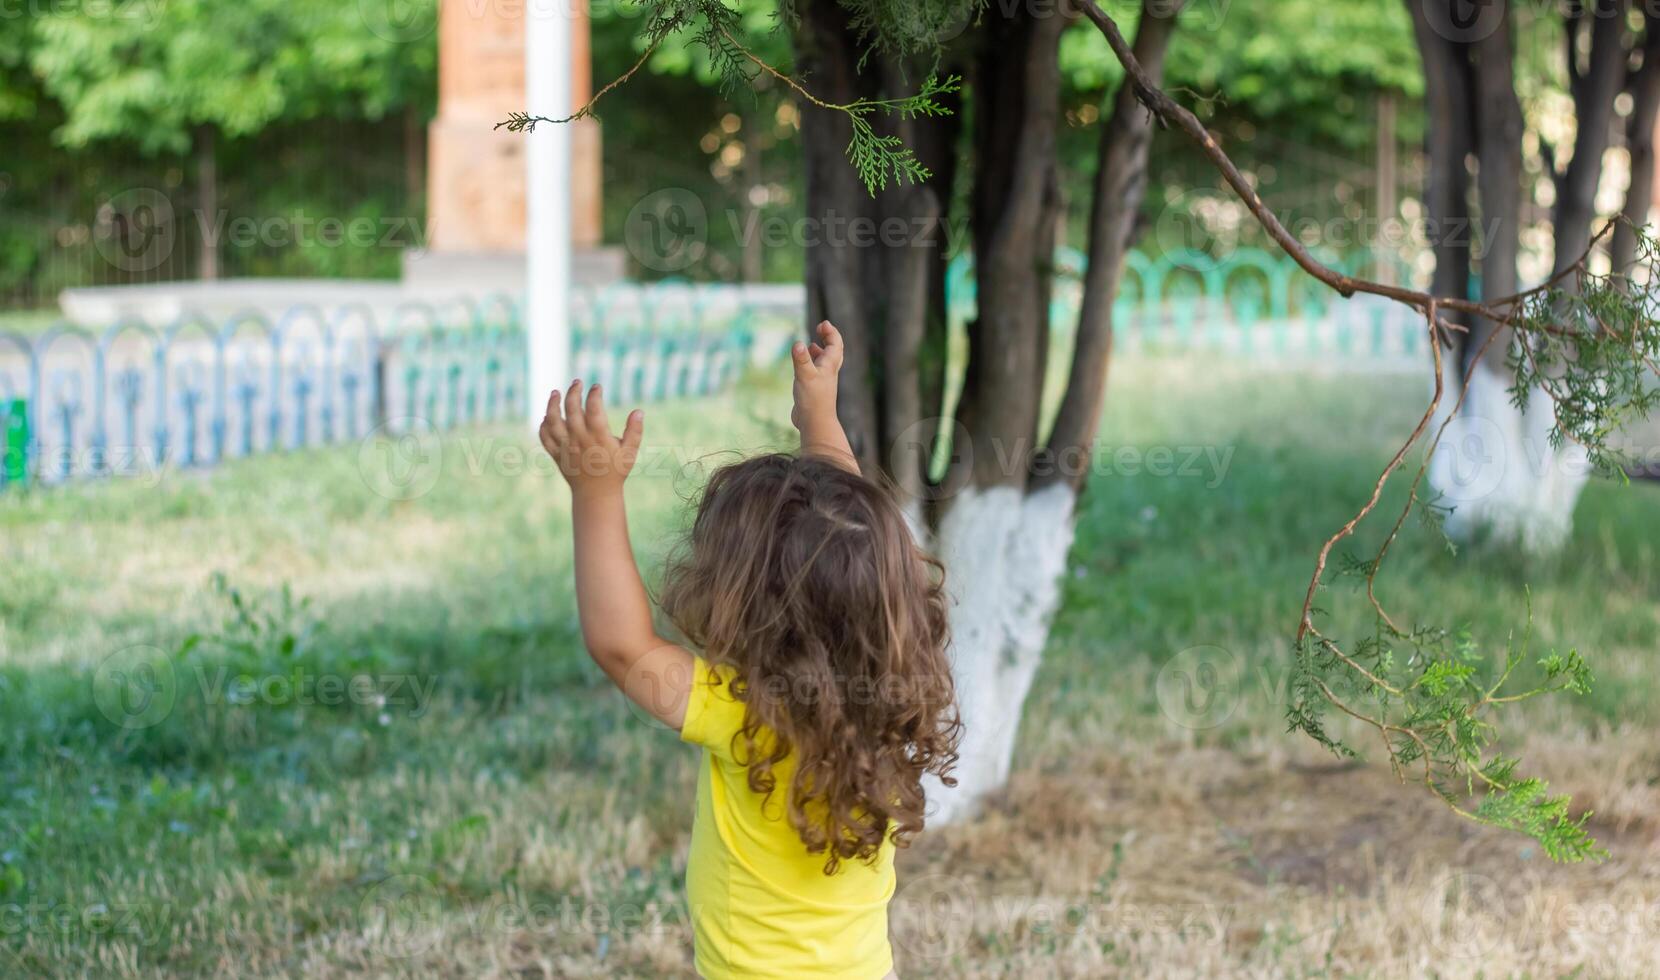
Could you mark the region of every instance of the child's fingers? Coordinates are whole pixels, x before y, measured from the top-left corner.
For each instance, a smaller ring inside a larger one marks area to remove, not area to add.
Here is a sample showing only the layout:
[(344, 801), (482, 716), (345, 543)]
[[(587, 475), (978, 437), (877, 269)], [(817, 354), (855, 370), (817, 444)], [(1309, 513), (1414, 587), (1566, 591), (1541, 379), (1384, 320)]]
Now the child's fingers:
[(809, 353), (812, 359), (816, 364), (825, 352), (824, 348), (816, 343), (809, 345)]
[(824, 320), (819, 324), (817, 329), (822, 345), (825, 349), (838, 348), (842, 346), (843, 340), (839, 331), (829, 320)]
[(538, 433), (545, 448), (548, 448), (550, 438), (555, 446), (565, 442), (567, 435), (561, 413), (561, 398), (563, 393), (558, 389), (554, 389), (549, 395), (545, 412), (545, 416)]
[(538, 438), (542, 447), (548, 455), (558, 459), (562, 452), (562, 439), (551, 430), (550, 421), (546, 419), (538, 430)]
[(833, 367), (839, 367), (843, 360), (844, 348), (843, 338), (838, 329), (826, 319), (818, 325), (818, 332), (822, 349), (828, 360), (829, 365)]
[(582, 382), (578, 379), (572, 382), (565, 395), (564, 408), (564, 416), (565, 424), (572, 436), (580, 438), (586, 435), (586, 427), (582, 410)]
[(803, 342), (797, 341), (792, 345), (791, 352), (792, 360), (795, 372), (798, 377), (810, 377), (817, 372), (807, 346)]
[(585, 419), (585, 424), (589, 433), (597, 437), (608, 437), (611, 431), (608, 425), (600, 385), (596, 383), (590, 389), (586, 400)]
[(621, 446), (624, 451), (631, 454), (637, 453), (642, 443), (643, 437), (643, 412), (637, 409), (630, 412), (626, 420), (621, 440)]

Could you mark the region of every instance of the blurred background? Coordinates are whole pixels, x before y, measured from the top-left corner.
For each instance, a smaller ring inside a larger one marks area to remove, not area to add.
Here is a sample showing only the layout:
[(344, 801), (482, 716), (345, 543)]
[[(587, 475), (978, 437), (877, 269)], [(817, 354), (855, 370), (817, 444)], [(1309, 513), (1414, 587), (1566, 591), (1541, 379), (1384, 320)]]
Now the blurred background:
[[(527, 140), (497, 125), (526, 107), (526, 5), (498, 0), (0, 0), (0, 889), (0, 976), (690, 976), (682, 890), (694, 758), (632, 710), (585, 659), (575, 623), (563, 489), (527, 434)], [(1535, 645), (1583, 651), (1599, 677), (1592, 694), (1522, 707), (1506, 737), (1554, 786), (1591, 810), (1608, 863), (1554, 866), (1527, 839), (1466, 822), (1376, 764), (1342, 762), (1285, 728), (1290, 638), (1318, 545), (1357, 509), (1424, 408), (1433, 382), (1421, 316), (1381, 301), (1340, 300), (1279, 252), (1184, 134), (1155, 126), (1126, 274), (1112, 305), (1113, 362), (1094, 460), (1009, 785), (980, 820), (930, 834), (903, 859), (893, 927), (903, 976), (1640, 975), (1660, 971), (1660, 742), (1652, 666), (1660, 617), (1660, 434), (1628, 429), (1632, 481), (1593, 476), (1560, 549), (1448, 548), (1436, 528), (1409, 522), (1381, 587), (1417, 619), (1456, 624), (1497, 650), (1529, 623)], [(641, 65), (568, 130), (570, 286), (557, 322), (576, 372), (647, 411), (656, 454), (629, 489), (648, 580), (707, 467), (736, 453), (789, 444), (784, 353), (808, 317), (807, 251), (828, 226), (807, 212), (801, 104), (770, 74), (734, 91), (704, 48), (677, 34), (647, 53), (648, 3), (569, 4), (572, 106)], [(1434, 280), (1425, 75), (1409, 5), (1395, 0), (1192, 0), (1168, 46), (1165, 87), (1200, 116), (1281, 222), (1323, 262), (1423, 290)], [(1553, 271), (1559, 162), (1576, 137), (1585, 58), (1555, 3), (1511, 4), (1521, 148), (1518, 277), (1532, 285)], [(1059, 37), (1058, 225), (1048, 323), (1058, 378), (1078, 324), (1098, 145), (1123, 73), (1093, 26), (1075, 22)], [(1612, 98), (1593, 214), (1618, 215), (1654, 157), (1635, 76), (1648, 21), (1630, 4), (1632, 75)], [(954, 373), (977, 304), (967, 166), (943, 206), (944, 303)], [(776, 67), (793, 61), (789, 22), (766, 0), (741, 5), (742, 44)], [(1365, 596), (1332, 590), (1333, 621), (1366, 630)]]

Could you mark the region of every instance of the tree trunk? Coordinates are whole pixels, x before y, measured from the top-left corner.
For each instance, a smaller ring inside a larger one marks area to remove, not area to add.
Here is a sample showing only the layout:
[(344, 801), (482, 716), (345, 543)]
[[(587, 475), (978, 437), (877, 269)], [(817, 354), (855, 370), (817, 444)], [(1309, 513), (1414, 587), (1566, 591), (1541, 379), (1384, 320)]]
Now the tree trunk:
[[(1572, 511), (1589, 472), (1584, 450), (1571, 443), (1558, 450), (1551, 445), (1555, 406), (1542, 390), (1531, 392), (1524, 408), (1516, 408), (1509, 391), (1514, 376), (1507, 363), (1516, 342), (1504, 325), (1478, 318), (1446, 362), (1446, 395), (1437, 424), (1452, 410), (1468, 374), (1468, 393), (1456, 419), (1448, 425), (1428, 475), (1449, 511), (1444, 528), (1457, 541), (1487, 537), (1539, 553), (1558, 549), (1570, 534)], [(1416, 4), (1410, 4), (1424, 61), (1431, 128), (1431, 181), (1428, 201), (1432, 227), (1453, 228), (1463, 192), (1462, 155), (1455, 166), (1452, 158), (1464, 143), (1458, 130), (1473, 129), (1480, 166), (1477, 184), (1481, 217), (1481, 295), (1485, 302), (1517, 293), (1523, 177), (1521, 147), (1524, 125), (1515, 86), (1512, 21), (1465, 46), (1435, 34)], [(1572, 159), (1555, 177), (1559, 197), (1552, 212), (1557, 271), (1576, 263), (1590, 240), (1595, 196), (1623, 67), (1624, 0), (1614, 0), (1568, 17), (1570, 72), (1578, 129)], [(1437, 242), (1436, 294), (1462, 296), (1468, 271), (1468, 243)], [(1461, 77), (1470, 80), (1473, 127), (1462, 125), (1457, 103)], [(1577, 37), (1589, 35), (1589, 56), (1583, 69), (1577, 60)]]
[(197, 274), (200, 280), (215, 280), (219, 278), (220, 270), (218, 248), (218, 236), (222, 223), (219, 219), (216, 152), (216, 132), (213, 127), (205, 125), (197, 129), (195, 138), (198, 227), (201, 235)]
[[(1153, 118), (1140, 104), (1129, 86), (1120, 86), (1111, 115), (1103, 127), (1092, 194), (1087, 267), (1068, 382), (1036, 483), (1063, 482), (1081, 490), (1103, 410), (1113, 331), (1112, 314), (1124, 264), (1131, 247), (1138, 213), (1145, 195)], [(1140, 22), (1134, 45), (1134, 55), (1153, 79), (1162, 79), (1164, 55), (1176, 24), (1177, 9), (1148, 10)]]
[[(406, 214), (413, 216), (418, 203), (424, 200), (425, 192), (426, 132), (426, 128), (415, 107), (411, 105), (406, 107), (403, 114), (403, 147), (405, 188), (404, 207)], [(419, 244), (423, 244), (426, 236), (422, 235)]]
[(1428, 122), (1427, 133), (1426, 236), (1436, 262), (1431, 290), (1437, 296), (1467, 298), (1472, 258), (1473, 229), (1471, 223), (1467, 161), (1473, 151), (1474, 107), (1471, 90), (1471, 68), (1467, 46), (1438, 32), (1427, 17), (1423, 3), (1408, 0), (1425, 75), (1425, 93)]
[[(1569, 16), (1567, 24), (1571, 92), (1576, 112), (1576, 133), (1572, 157), (1563, 171), (1554, 175), (1557, 193), (1552, 216), (1554, 232), (1554, 272), (1560, 272), (1577, 262), (1589, 243), (1596, 214), (1595, 198), (1613, 125), (1615, 100), (1626, 80), (1627, 57), (1624, 49), (1626, 0), (1595, 2)], [(1589, 35), (1588, 59), (1583, 69), (1577, 65), (1577, 37)], [(1581, 29), (1588, 16), (1590, 21), (1587, 29)]]
[(1056, 153), (1059, 80), (1058, 47), (1064, 19), (993, 7), (987, 11), (973, 65), (975, 183), (969, 195), (978, 305), (975, 318), (967, 324), (968, 357), (956, 416), (967, 444), (953, 468), (966, 485), (948, 502), (935, 537), (954, 600), (952, 661), (964, 729), (955, 786), (930, 785), (929, 797), (935, 818), (946, 822), (969, 815), (986, 796), (1006, 783), (1023, 706), (1037, 669), (1059, 593), (1059, 580), (1071, 545), (1073, 492), (1068, 486), (1029, 496), (1029, 472), (1039, 430), (1042, 390), (1047, 364), (1052, 261), (1060, 209)]
[[(846, 158), (851, 129), (845, 114), (799, 101), (804, 159), (807, 317), (809, 329), (825, 318), (839, 326), (847, 343), (843, 387), (837, 410), (862, 468), (875, 473), (906, 454), (894, 449), (940, 412), (943, 366), (945, 238), (939, 221), (949, 197), (959, 116), (900, 121), (873, 116), (870, 123), (881, 132), (900, 125), (919, 158), (933, 169), (933, 177), (921, 185), (891, 186), (870, 196)], [(798, 66), (809, 89), (821, 100), (835, 104), (900, 94), (919, 77), (915, 65), (905, 70), (882, 54), (870, 54), (878, 70), (857, 71), (865, 48), (835, 0), (816, 0), (802, 5), (795, 40)], [(940, 345), (934, 381), (916, 398), (904, 398), (888, 381), (890, 375), (915, 381), (929, 363), (929, 338)], [(914, 502), (925, 497), (924, 467), (913, 465), (896, 467), (907, 475), (900, 489)]]
[[(1051, 8), (993, 4), (965, 45), (966, 64), (938, 66), (966, 73), (974, 103), (969, 221), (976, 260), (979, 311), (967, 328), (969, 352), (954, 418), (946, 418), (945, 219), (950, 212), (962, 115), (899, 121), (873, 116), (871, 124), (901, 136), (934, 175), (923, 184), (867, 193), (844, 156), (850, 135), (844, 114), (801, 104), (806, 190), (808, 324), (831, 318), (848, 343), (839, 413), (863, 468), (883, 468), (905, 497), (918, 534), (945, 560), (952, 603), (952, 660), (964, 730), (955, 788), (928, 786), (932, 818), (945, 821), (969, 814), (1008, 778), (1021, 711), (1045, 644), (1073, 534), (1074, 505), (1083, 478), (1045, 479), (1037, 444), (1048, 351), (1052, 254), (1062, 211), (1056, 168), (1060, 36), (1068, 22)], [(1092, 225), (1086, 304), (1058, 431), (1069, 446), (1088, 448), (1100, 414), (1110, 333), (1110, 305), (1144, 185), (1150, 119), (1125, 95), (1103, 137)], [(870, 52), (866, 72), (855, 70), (866, 51), (836, 0), (803, 2), (795, 41), (803, 82), (819, 99), (837, 104), (911, 91), (932, 65), (902, 64), (883, 52)], [(1142, 57), (1157, 65), (1174, 23), (1168, 0), (1147, 0)], [(859, 225), (907, 229), (902, 240), (858, 238), (844, 229)], [(948, 439), (954, 456), (941, 475), (929, 472), (938, 439)]]
[(1630, 180), (1621, 214), (1624, 221), (1613, 232), (1611, 247), (1611, 267), (1621, 276), (1630, 276), (1636, 256), (1636, 237), (1633, 228), (1647, 226), (1652, 203), (1655, 161), (1654, 135), (1660, 101), (1660, 19), (1646, 18), (1640, 63), (1631, 71), (1628, 86), (1633, 98), (1632, 109), (1627, 121), (1626, 140), (1629, 162)]

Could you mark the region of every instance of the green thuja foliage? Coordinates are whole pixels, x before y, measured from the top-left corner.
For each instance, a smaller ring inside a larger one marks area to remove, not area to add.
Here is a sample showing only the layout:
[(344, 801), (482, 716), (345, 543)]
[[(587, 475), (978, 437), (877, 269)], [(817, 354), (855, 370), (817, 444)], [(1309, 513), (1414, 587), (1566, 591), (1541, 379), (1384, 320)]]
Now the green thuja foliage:
[(890, 175), (895, 184), (918, 183), (932, 176), (898, 136), (877, 134), (870, 124), (869, 117), (879, 111), (889, 112), (903, 119), (949, 115), (951, 110), (939, 101), (939, 97), (959, 91), (960, 79), (955, 75), (943, 80), (933, 77), (927, 78), (917, 93), (899, 99), (885, 100), (862, 100), (843, 106), (832, 107), (846, 112), (852, 124), (853, 135), (847, 149), (848, 156), (870, 194), (887, 187)]
[[(902, 120), (949, 115), (952, 110), (941, 98), (960, 90), (960, 78), (929, 75), (914, 94), (884, 99), (859, 99), (845, 104), (823, 101), (790, 75), (771, 67), (737, 40), (742, 30), (738, 11), (717, 0), (667, 0), (652, 5), (641, 35), (647, 47), (637, 63), (570, 116), (557, 119), (514, 111), (498, 127), (513, 132), (532, 132), (539, 123), (563, 123), (593, 115), (597, 104), (606, 93), (632, 76), (668, 37), (680, 35), (706, 51), (723, 93), (731, 96), (751, 90), (757, 74), (770, 74), (795, 91), (803, 100), (819, 108), (846, 114), (852, 131), (846, 155), (870, 194), (893, 184), (919, 183), (932, 175), (899, 136), (879, 133), (872, 124), (873, 115), (884, 112)], [(937, 38), (935, 21), (947, 16), (946, 7), (924, 18), (879, 18), (874, 8), (866, 8), (864, 18), (855, 17), (855, 26), (872, 46), (906, 52)], [(877, 22), (891, 26), (878, 33)]]
[[(1373, 633), (1347, 644), (1323, 634), (1315, 624), (1325, 613), (1311, 606), (1296, 645), (1287, 718), (1289, 729), (1303, 732), (1340, 756), (1356, 756), (1359, 751), (1331, 733), (1330, 719), (1342, 715), (1371, 727), (1398, 777), (1421, 783), (1463, 817), (1532, 836), (1552, 860), (1572, 862), (1606, 855), (1586, 829), (1589, 812), (1574, 816), (1567, 795), (1551, 795), (1545, 780), (1520, 774), (1520, 759), (1500, 751), (1495, 715), (1503, 706), (1551, 694), (1584, 695), (1590, 688), (1593, 673), (1577, 649), (1534, 657), (1529, 651), (1532, 622), (1531, 598), (1519, 641), (1508, 642), (1501, 658), (1488, 657), (1467, 631), (1397, 626), (1375, 596), (1375, 581), (1395, 534), (1391, 532), (1374, 556), (1342, 555), (1333, 574), (1360, 582), (1377, 615)], [(1617, 274), (1593, 274), (1581, 263), (1563, 275), (1495, 309), (1509, 329), (1512, 404), (1524, 410), (1532, 399), (1548, 398), (1555, 415), (1549, 442), (1558, 450), (1570, 443), (1583, 447), (1591, 465), (1623, 476), (1621, 449), (1613, 441), (1627, 425), (1648, 416), (1660, 398), (1660, 316), (1660, 287)], [(1415, 510), (1423, 526), (1441, 534), (1449, 507), (1419, 493), (1429, 460), (1440, 441), (1436, 430), (1394, 530)], [(1654, 238), (1637, 228), (1639, 264), (1652, 268), (1657, 255)], [(1534, 681), (1520, 683), (1518, 669), (1532, 663)]]
[[(1591, 464), (1608, 473), (1624, 474), (1624, 453), (1611, 442), (1628, 423), (1647, 417), (1660, 401), (1660, 387), (1654, 383), (1660, 372), (1660, 330), (1655, 329), (1660, 309), (1660, 294), (1652, 284), (1635, 285), (1617, 270), (1608, 274), (1579, 273), (1567, 286), (1554, 286), (1528, 296), (1515, 317), (1515, 327), (1524, 341), (1513, 345), (1508, 360), (1516, 380), (1510, 391), (1515, 406), (1524, 409), (1533, 398), (1548, 397), (1554, 405), (1556, 424), (1549, 434), (1552, 447), (1561, 450), (1568, 441), (1584, 448)], [(1654, 269), (1657, 243), (1640, 228), (1637, 233), (1637, 266)]]
[(1528, 661), (1528, 629), (1519, 644), (1509, 646), (1496, 676), (1488, 676), (1488, 660), (1467, 633), (1425, 628), (1402, 634), (1380, 623), (1377, 632), (1342, 652), (1328, 640), (1309, 638), (1296, 650), (1288, 715), (1289, 729), (1304, 732), (1341, 756), (1354, 757), (1358, 751), (1329, 734), (1323, 723), (1336, 704), (1374, 725), (1396, 774), (1422, 784), (1462, 816), (1533, 837), (1551, 859), (1571, 862), (1605, 855), (1584, 827), (1590, 813), (1572, 816), (1568, 796), (1550, 796), (1544, 780), (1518, 775), (1519, 760), (1494, 749), (1499, 734), (1492, 713), (1501, 706), (1557, 692), (1588, 693), (1592, 672), (1577, 651), (1552, 652), (1535, 660), (1540, 679), (1529, 685), (1513, 684), (1516, 670)]

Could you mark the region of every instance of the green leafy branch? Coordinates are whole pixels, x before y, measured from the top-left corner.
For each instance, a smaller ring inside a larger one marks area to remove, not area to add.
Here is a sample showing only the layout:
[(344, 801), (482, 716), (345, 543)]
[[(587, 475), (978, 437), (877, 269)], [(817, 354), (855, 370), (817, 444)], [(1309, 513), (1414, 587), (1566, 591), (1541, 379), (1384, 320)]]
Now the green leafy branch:
[[(1556, 423), (1550, 433), (1551, 447), (1560, 451), (1569, 441), (1585, 449), (1589, 462), (1604, 472), (1624, 475), (1625, 454), (1609, 442), (1627, 424), (1646, 417), (1660, 404), (1660, 388), (1652, 383), (1660, 373), (1660, 331), (1655, 330), (1657, 296), (1651, 285), (1635, 286), (1623, 269), (1600, 275), (1581, 269), (1567, 288), (1559, 285), (1527, 297), (1512, 322), (1525, 342), (1514, 344), (1507, 359), (1516, 381), (1510, 390), (1513, 405), (1523, 411), (1536, 393), (1543, 393), (1553, 404)], [(1657, 258), (1655, 240), (1637, 228), (1635, 265), (1653, 269)]]
[(1396, 777), (1419, 782), (1455, 812), (1474, 821), (1523, 833), (1537, 840), (1552, 860), (1573, 861), (1606, 856), (1585, 828), (1590, 812), (1572, 816), (1567, 795), (1550, 795), (1545, 780), (1518, 775), (1519, 758), (1494, 750), (1499, 731), (1491, 716), (1495, 708), (1554, 693), (1588, 694), (1592, 680), (1591, 670), (1577, 651), (1550, 653), (1534, 661), (1544, 679), (1524, 688), (1513, 684), (1516, 670), (1527, 662), (1532, 620), (1531, 602), (1521, 644), (1507, 644), (1503, 666), (1496, 678), (1482, 677), (1487, 658), (1467, 633), (1427, 628), (1400, 635), (1379, 622), (1377, 631), (1346, 652), (1330, 639), (1310, 633), (1298, 646), (1291, 679), (1292, 700), (1287, 713), (1290, 730), (1302, 731), (1341, 756), (1354, 757), (1359, 753), (1326, 730), (1326, 716), (1332, 707), (1377, 729)]
[[(1394, 524), (1372, 557), (1344, 556), (1339, 573), (1360, 579), (1376, 617), (1375, 633), (1346, 648), (1319, 630), (1312, 601), (1330, 548), (1370, 514), (1388, 480), (1427, 429), (1443, 400), (1442, 349), (1445, 333), (1457, 328), (1439, 319), (1437, 302), (1430, 300), (1427, 313), (1437, 384), (1434, 398), (1410, 438), (1381, 475), (1368, 504), (1329, 541), (1319, 560), (1297, 641), (1287, 722), (1342, 756), (1356, 753), (1326, 730), (1325, 717), (1332, 708), (1377, 730), (1396, 776), (1417, 779), (1461, 816), (1533, 836), (1553, 860), (1574, 861), (1605, 856), (1585, 827), (1589, 813), (1572, 816), (1569, 797), (1550, 795), (1545, 780), (1518, 775), (1519, 759), (1493, 750), (1498, 735), (1491, 710), (1551, 693), (1587, 694), (1592, 673), (1578, 651), (1551, 652), (1535, 661), (1544, 680), (1519, 690), (1510, 689), (1517, 668), (1527, 661), (1532, 622), (1531, 596), (1521, 647), (1509, 646), (1498, 678), (1484, 683), (1479, 669), (1484, 660), (1468, 635), (1431, 628), (1402, 629), (1377, 599), (1376, 578), (1407, 517), (1416, 509), (1427, 526), (1439, 530), (1446, 508), (1420, 490), (1445, 428), (1456, 417), (1487, 347), (1507, 332), (1494, 329), (1474, 357), (1456, 401), (1431, 438)], [(1494, 305), (1489, 311), (1509, 332), (1512, 401), (1519, 409), (1540, 392), (1552, 400), (1555, 420), (1549, 439), (1558, 450), (1572, 440), (1599, 468), (1619, 472), (1620, 452), (1609, 442), (1628, 423), (1646, 417), (1655, 405), (1656, 354), (1660, 352), (1659, 292), (1653, 279), (1638, 285), (1618, 270), (1607, 275), (1590, 272), (1585, 258), (1540, 287)], [(1644, 229), (1635, 229), (1641, 261), (1654, 261), (1656, 242)]]
[[(1503, 690), (1526, 654), (1507, 653), (1505, 668), (1491, 685), (1479, 682), (1474, 645), (1433, 628), (1402, 629), (1376, 596), (1376, 576), (1407, 518), (1416, 510), (1425, 524), (1439, 530), (1447, 508), (1419, 491), (1448, 424), (1456, 417), (1488, 347), (1500, 336), (1512, 343), (1513, 398), (1523, 405), (1530, 392), (1543, 391), (1556, 405), (1552, 442), (1578, 441), (1605, 467), (1617, 457), (1608, 440), (1623, 424), (1652, 410), (1656, 399), (1649, 389), (1660, 331), (1655, 275), (1638, 284), (1618, 270), (1608, 278), (1591, 274), (1587, 259), (1615, 223), (1606, 224), (1575, 261), (1535, 289), (1489, 302), (1447, 297), (1351, 275), (1324, 264), (1287, 230), (1199, 118), (1175, 100), (1147, 73), (1115, 20), (1094, 0), (1076, 0), (1077, 8), (1105, 37), (1138, 101), (1164, 124), (1183, 133), (1195, 143), (1265, 231), (1305, 272), (1346, 298), (1361, 292), (1395, 301), (1423, 313), (1433, 358), (1434, 396), (1411, 433), (1385, 466), (1364, 506), (1326, 541), (1317, 555), (1296, 631), (1288, 724), (1343, 756), (1357, 753), (1327, 730), (1325, 719), (1334, 710), (1375, 730), (1398, 777), (1413, 772), (1441, 799), (1464, 817), (1532, 835), (1554, 860), (1575, 861), (1603, 854), (1584, 828), (1588, 814), (1572, 818), (1566, 797), (1551, 797), (1543, 780), (1518, 776), (1516, 759), (1491, 751), (1498, 733), (1488, 717), (1495, 707), (1554, 692), (1584, 693), (1591, 676), (1576, 651), (1539, 660), (1545, 682), (1517, 693)], [(1442, 319), (1445, 312), (1484, 319), (1495, 325), (1469, 362), (1456, 403), (1434, 431), (1398, 516), (1373, 557), (1346, 561), (1346, 572), (1361, 577), (1378, 625), (1372, 635), (1346, 647), (1320, 631), (1315, 604), (1334, 548), (1377, 508), (1385, 487), (1424, 439), (1446, 396), (1442, 346), (1467, 327)], [(1636, 228), (1642, 255), (1653, 270), (1654, 241)]]
[(825, 104), (798, 88), (804, 97), (819, 107), (847, 113), (852, 127), (852, 137), (847, 148), (847, 156), (870, 193), (887, 187), (890, 177), (895, 184), (919, 183), (933, 176), (897, 135), (879, 135), (870, 123), (870, 116), (879, 111), (896, 114), (901, 120), (949, 115), (952, 111), (939, 101), (939, 97), (960, 91), (960, 77), (953, 75), (942, 80), (930, 75), (916, 94), (894, 99), (861, 99), (847, 104)]
[(515, 111), (495, 127), (513, 132), (533, 132), (539, 123), (560, 124), (595, 115), (595, 107), (601, 98), (633, 77), (667, 38), (688, 30), (690, 43), (704, 47), (727, 95), (750, 89), (755, 78), (763, 74), (776, 78), (812, 106), (846, 114), (852, 128), (846, 155), (871, 196), (891, 183), (898, 185), (926, 181), (933, 175), (899, 136), (879, 133), (872, 124), (873, 115), (884, 112), (904, 120), (950, 115), (952, 111), (942, 98), (960, 90), (961, 79), (954, 75), (943, 79), (931, 74), (914, 94), (888, 99), (860, 99), (843, 104), (821, 100), (790, 75), (775, 68), (736, 39), (741, 29), (737, 11), (718, 0), (670, 0), (656, 5), (642, 34), (647, 46), (639, 59), (624, 73), (602, 88), (586, 104), (567, 117), (554, 118)]

